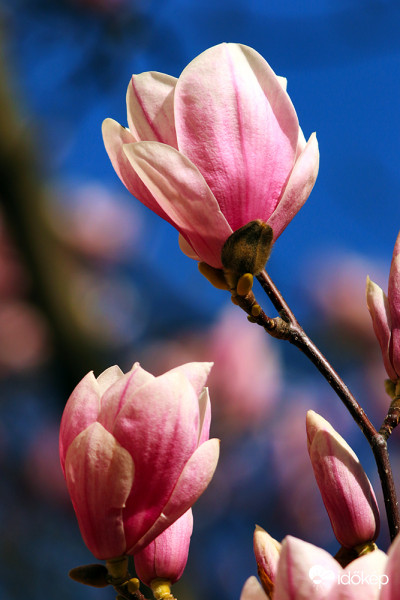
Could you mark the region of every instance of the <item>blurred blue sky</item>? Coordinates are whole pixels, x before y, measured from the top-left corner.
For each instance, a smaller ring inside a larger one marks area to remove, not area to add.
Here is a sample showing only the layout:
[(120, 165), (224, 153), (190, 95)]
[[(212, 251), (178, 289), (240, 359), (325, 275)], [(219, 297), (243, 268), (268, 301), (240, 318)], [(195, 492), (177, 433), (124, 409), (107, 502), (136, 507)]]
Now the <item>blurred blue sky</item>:
[[(400, 92), (400, 37), (400, 8), (397, 2), (373, 0), (291, 1), (253, 1), (243, 0), (208, 2), (178, 0), (161, 2), (140, 0), (127, 0), (119, 9), (103, 12), (81, 8), (82, 2), (18, 1), (6, 10), (7, 42), (19, 94), (29, 122), (40, 141), (40, 151), (49, 174), (53, 178), (98, 178), (116, 188), (120, 187), (103, 148), (100, 132), (101, 121), (108, 115), (126, 124), (125, 92), (131, 73), (155, 69), (177, 76), (191, 59), (209, 46), (225, 41), (235, 41), (251, 45), (266, 58), (276, 72), (287, 77), (289, 90), (306, 137), (316, 130), (320, 146), (321, 166), (316, 186), (305, 207), (292, 223), (274, 251), (269, 268), (288, 295), (305, 262), (316, 253), (352, 250), (389, 261), (400, 221), (400, 172), (398, 166), (400, 151), (400, 117), (397, 109)], [(178, 268), (173, 270), (177, 285), (185, 285), (194, 266), (177, 250), (175, 232), (148, 214), (148, 221), (154, 229), (153, 243), (149, 240), (148, 254), (161, 271), (168, 268), (166, 261), (174, 261)]]

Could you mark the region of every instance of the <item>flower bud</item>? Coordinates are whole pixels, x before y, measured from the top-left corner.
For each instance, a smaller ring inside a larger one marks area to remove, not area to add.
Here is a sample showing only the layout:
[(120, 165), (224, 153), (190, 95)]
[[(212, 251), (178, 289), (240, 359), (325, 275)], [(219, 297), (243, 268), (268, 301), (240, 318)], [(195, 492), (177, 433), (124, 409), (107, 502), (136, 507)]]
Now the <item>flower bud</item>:
[(256, 525), (253, 538), (254, 552), (256, 558), (259, 576), (264, 589), (267, 594), (271, 594), (273, 590), (281, 548), (281, 544), (273, 538), (262, 528)]
[(142, 550), (134, 555), (135, 568), (137, 575), (142, 582), (151, 588), (151, 582), (157, 579), (166, 580), (173, 584), (181, 578), (186, 565), (188, 556), (190, 540), (193, 528), (193, 519), (192, 510), (190, 509), (160, 535)]
[(306, 425), (307, 431), (308, 449), (316, 480), (336, 538), (344, 547), (351, 548), (375, 540), (379, 532), (379, 512), (374, 492), (370, 483), (357, 457), (351, 448), (326, 420), (313, 411), (308, 411)]

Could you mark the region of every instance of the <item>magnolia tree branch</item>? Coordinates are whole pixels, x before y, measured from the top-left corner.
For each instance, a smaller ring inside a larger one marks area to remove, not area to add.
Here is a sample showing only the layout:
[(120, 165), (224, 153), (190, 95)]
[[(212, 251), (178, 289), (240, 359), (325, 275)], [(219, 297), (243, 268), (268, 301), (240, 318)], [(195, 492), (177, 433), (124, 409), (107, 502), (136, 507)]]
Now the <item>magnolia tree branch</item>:
[(301, 350), (325, 378), (344, 404), (362, 431), (370, 445), (374, 455), (380, 477), (391, 539), (392, 541), (400, 530), (400, 518), (397, 498), (387, 446), (387, 437), (382, 430), (378, 432), (366, 415), (365, 411), (359, 404), (341, 378), (307, 335), (300, 325), (289, 307), (264, 269), (257, 277), (259, 282), (271, 301), (280, 316), (274, 319), (268, 317), (260, 308), (255, 300), (253, 292), (249, 292), (246, 296), (234, 296), (233, 301), (246, 311), (251, 321), (259, 324), (271, 335), (278, 338), (287, 340)]

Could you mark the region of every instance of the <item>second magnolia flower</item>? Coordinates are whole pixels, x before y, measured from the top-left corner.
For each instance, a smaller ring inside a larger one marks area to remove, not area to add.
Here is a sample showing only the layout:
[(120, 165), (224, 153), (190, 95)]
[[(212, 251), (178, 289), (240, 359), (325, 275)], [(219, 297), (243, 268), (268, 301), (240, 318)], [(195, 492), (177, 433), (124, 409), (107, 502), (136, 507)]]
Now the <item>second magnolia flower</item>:
[(219, 440), (209, 440), (210, 402), (205, 385), (212, 363), (190, 363), (176, 368), (156, 378), (136, 364), (126, 375), (117, 367), (111, 367), (96, 379), (91, 372), (78, 384), (68, 401), (62, 419), (60, 433), (60, 457), (68, 488), (78, 520), (82, 536), (87, 546), (98, 559), (110, 559), (125, 554), (135, 554), (150, 543), (188, 510), (208, 485), (217, 464), (219, 452)]
[(162, 73), (148, 72), (133, 76), (127, 91), (128, 130), (109, 118), (103, 122), (103, 135), (105, 146), (115, 170), (128, 190), (144, 204), (175, 227), (180, 233), (181, 249), (189, 256), (221, 269), (221, 250), (228, 237), (239, 228), (256, 219), (260, 219), (272, 226), (275, 241), (308, 198), (317, 177), (319, 162), (318, 144), (314, 133), (306, 144), (295, 110), (286, 91), (286, 80), (276, 76), (266, 61), (252, 48), (238, 44), (221, 44), (204, 51), (186, 67), (178, 79)]

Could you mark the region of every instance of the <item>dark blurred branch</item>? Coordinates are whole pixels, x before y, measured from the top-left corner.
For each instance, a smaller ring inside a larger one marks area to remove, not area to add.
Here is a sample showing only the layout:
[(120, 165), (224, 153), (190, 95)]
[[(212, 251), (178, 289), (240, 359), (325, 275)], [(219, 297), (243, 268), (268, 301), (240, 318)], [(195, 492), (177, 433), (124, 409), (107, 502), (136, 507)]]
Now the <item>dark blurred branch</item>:
[(32, 134), (19, 116), (16, 101), (12, 93), (6, 66), (7, 62), (4, 45), (0, 45), (0, 202), (3, 207), (8, 225), (25, 264), (32, 278), (32, 300), (45, 315), (51, 327), (59, 375), (63, 381), (66, 391), (70, 391), (80, 377), (92, 368), (104, 368), (94, 348), (84, 338), (72, 319), (68, 288), (74, 269), (73, 260), (55, 239), (46, 224), (45, 215), (47, 197), (41, 175), (40, 151), (41, 143), (38, 134), (34, 140)]

